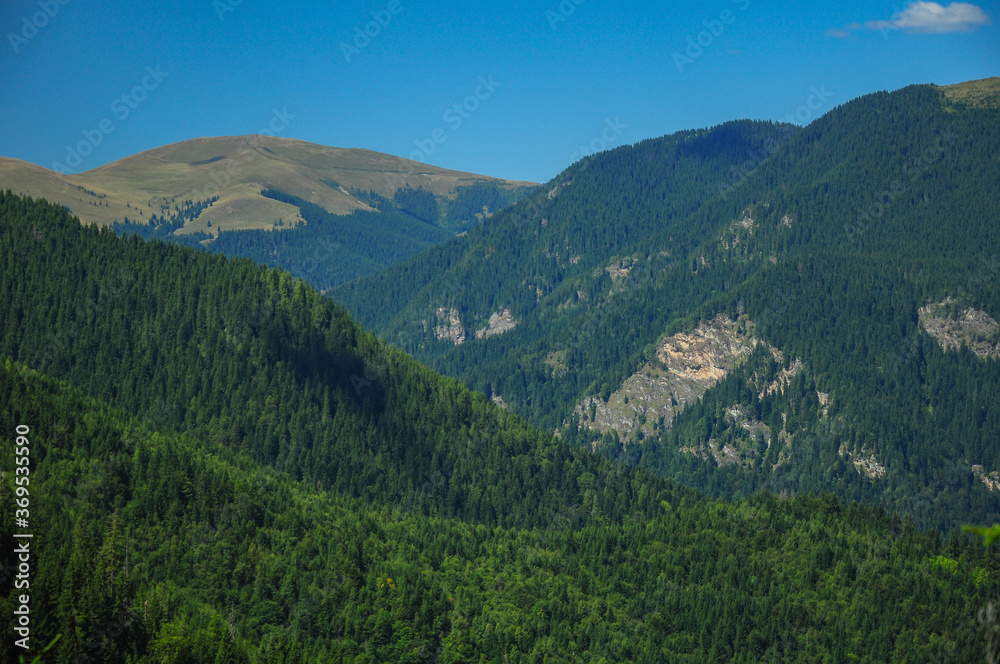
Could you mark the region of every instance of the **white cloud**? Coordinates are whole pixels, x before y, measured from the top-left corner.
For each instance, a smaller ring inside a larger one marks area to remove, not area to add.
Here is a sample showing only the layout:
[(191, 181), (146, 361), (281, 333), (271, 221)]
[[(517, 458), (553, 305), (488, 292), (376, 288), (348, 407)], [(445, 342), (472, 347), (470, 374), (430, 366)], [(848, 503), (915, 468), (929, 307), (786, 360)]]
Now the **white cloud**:
[(848, 36), (850, 30), (864, 29), (885, 31), (902, 30), (906, 32), (926, 34), (938, 33), (971, 32), (993, 21), (980, 7), (969, 3), (953, 2), (946, 7), (936, 2), (919, 1), (912, 2), (904, 9), (896, 13), (888, 20), (869, 21), (863, 24), (854, 23), (846, 25), (843, 30), (835, 28), (828, 33), (839, 38)]

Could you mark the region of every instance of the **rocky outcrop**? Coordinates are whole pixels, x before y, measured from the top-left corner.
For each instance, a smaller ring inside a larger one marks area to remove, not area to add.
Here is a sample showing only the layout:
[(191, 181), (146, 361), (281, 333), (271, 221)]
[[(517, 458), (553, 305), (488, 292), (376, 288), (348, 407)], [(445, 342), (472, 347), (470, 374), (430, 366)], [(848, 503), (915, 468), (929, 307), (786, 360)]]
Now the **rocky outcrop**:
[(652, 434), (657, 428), (669, 429), (676, 416), (689, 404), (694, 402), (748, 356), (756, 342), (746, 332), (747, 321), (736, 322), (721, 314), (709, 321), (704, 321), (691, 331), (675, 334), (662, 340), (657, 347), (655, 357), (623, 383), (606, 402), (598, 395), (587, 396), (575, 409), (580, 426), (602, 433), (614, 431), (624, 440), (639, 432), (643, 437)]
[[(791, 361), (789, 367), (781, 369), (772, 381), (761, 390), (758, 396), (761, 400), (775, 393), (779, 393), (783, 394), (785, 389), (793, 377), (799, 373), (803, 366), (802, 361), (796, 358)], [(778, 351), (772, 349), (772, 353), (778, 358)]]
[(885, 473), (885, 468), (872, 453), (853, 459), (853, 465), (870, 479), (874, 479), (882, 477)]
[(817, 399), (822, 409), (821, 412), (824, 418), (828, 417), (829, 411), (829, 393), (817, 391)]
[(751, 210), (748, 208), (739, 219), (733, 222), (734, 226), (739, 226), (748, 231), (752, 236), (755, 224), (755, 220), (751, 217)]
[(463, 343), (466, 338), (465, 330), (461, 322), (458, 310), (454, 308), (442, 308), (437, 309), (435, 313), (436, 317), (434, 329), (435, 338), (439, 340), (450, 340), (456, 345)]
[(548, 353), (544, 359), (543, 362), (551, 368), (553, 378), (560, 378), (564, 376), (568, 373), (568, 367), (566, 362), (567, 350), (559, 350)]
[(972, 466), (972, 470), (975, 476), (985, 484), (990, 491), (1000, 491), (1000, 471), (994, 471), (987, 473), (982, 465), (977, 464)]
[(941, 346), (946, 351), (959, 348), (964, 345), (979, 357), (1000, 357), (1000, 328), (996, 320), (983, 311), (972, 308), (960, 308), (953, 299), (949, 298), (941, 302), (925, 306), (918, 310), (919, 319), (924, 328)]
[(679, 451), (683, 453), (699, 457), (706, 462), (711, 454), (717, 466), (735, 465), (740, 463), (739, 453), (730, 444), (725, 444), (720, 448), (718, 441), (713, 438), (706, 444), (702, 444), (697, 447), (691, 446), (681, 447)]
[(616, 261), (607, 267), (605, 269), (611, 278), (615, 283), (626, 277), (637, 262), (638, 258), (634, 256), (618, 261)]
[(885, 476), (885, 468), (883, 463), (877, 458), (873, 452), (863, 450), (859, 453), (854, 453), (848, 450), (846, 443), (842, 443), (838, 451), (839, 455), (846, 458), (856, 469), (860, 473), (873, 480)]
[(488, 338), (503, 333), (512, 329), (518, 324), (509, 309), (505, 307), (501, 307), (499, 311), (492, 314), (489, 319), (487, 326), (477, 330), (475, 333), (475, 339)]
[(752, 216), (752, 208), (748, 207), (739, 217), (731, 222), (728, 229), (720, 238), (720, 245), (725, 250), (737, 247), (746, 236), (753, 236), (756, 223)]

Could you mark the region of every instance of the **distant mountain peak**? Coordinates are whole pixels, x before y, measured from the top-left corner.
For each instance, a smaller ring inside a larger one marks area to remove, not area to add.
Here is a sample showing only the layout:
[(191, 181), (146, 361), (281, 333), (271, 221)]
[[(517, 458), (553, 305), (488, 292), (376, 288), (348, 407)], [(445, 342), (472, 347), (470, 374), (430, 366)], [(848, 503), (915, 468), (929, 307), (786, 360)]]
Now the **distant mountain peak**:
[(953, 102), (963, 103), (969, 106), (979, 108), (1000, 108), (1000, 77), (992, 77), (940, 87), (946, 97)]
[(70, 208), (84, 223), (106, 225), (126, 219), (146, 223), (154, 213), (161, 216), (185, 200), (200, 201), (219, 196), (212, 215), (203, 215), (185, 227), (184, 232), (212, 230), (240, 228), (269, 228), (276, 218), (295, 219), (298, 213), (295, 208), (261, 196), (263, 189), (279, 190), (318, 205), (333, 214), (346, 214), (357, 209), (372, 209), (349, 190), (353, 189), (391, 198), (398, 188), (424, 188), (439, 197), (453, 197), (457, 187), (490, 181), (507, 190), (533, 184), (441, 168), (367, 149), (329, 147), (292, 138), (256, 134), (239, 136), (199, 137), (147, 150), (81, 173), (68, 175), (14, 159), (0, 158), (0, 186), (30, 196), (44, 198)]

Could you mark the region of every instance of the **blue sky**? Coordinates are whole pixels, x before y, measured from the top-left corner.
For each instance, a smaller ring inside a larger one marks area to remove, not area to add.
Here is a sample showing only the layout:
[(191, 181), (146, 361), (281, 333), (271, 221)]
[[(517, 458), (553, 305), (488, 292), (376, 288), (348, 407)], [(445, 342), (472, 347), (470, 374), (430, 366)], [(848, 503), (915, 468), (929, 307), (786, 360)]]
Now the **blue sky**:
[(405, 0), (276, 3), (263, 0), (178, 0), (148, 9), (133, 0), (4, 0), (0, 16), (0, 156), (15, 157), (50, 168), (78, 154), (77, 173), (149, 148), (200, 136), (238, 135), (276, 129), (276, 134), (339, 147), (360, 147), (418, 159), (438, 166), (515, 179), (546, 181), (585, 153), (738, 118), (810, 120), (856, 96), (915, 83), (948, 84), (1000, 74), (1000, 0), (973, 3), (831, 2), (810, 4), (747, 0), (715, 0), (691, 4), (568, 0), (529, 0), (421, 3)]

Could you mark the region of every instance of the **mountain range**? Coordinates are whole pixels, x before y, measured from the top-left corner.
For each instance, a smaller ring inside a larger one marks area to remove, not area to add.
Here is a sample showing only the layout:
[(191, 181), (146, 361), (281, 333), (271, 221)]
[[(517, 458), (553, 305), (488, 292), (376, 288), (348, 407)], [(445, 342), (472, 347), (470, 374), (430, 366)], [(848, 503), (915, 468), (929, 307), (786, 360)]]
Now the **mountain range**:
[(532, 197), (501, 212), (468, 234), (379, 273), (335, 288), (331, 293), (363, 324), (438, 371), (452, 375), (574, 444), (587, 445), (722, 497), (745, 496), (760, 488), (791, 494), (829, 491), (912, 515), (920, 524), (950, 530), (966, 519), (987, 519), (1000, 512), (1000, 410), (999, 346), (1000, 198), (998, 78), (950, 87), (923, 85), (869, 95), (841, 105), (804, 127), (747, 120), (683, 132), (594, 155), (571, 166)]
[(400, 262), (469, 229), (507, 204), (525, 196), (537, 185), (451, 171), (367, 150), (330, 148), (294, 139), (257, 135), (250, 136), (194, 139), (150, 150), (77, 175), (65, 175), (17, 160), (0, 158), (0, 184), (16, 192), (60, 203), (86, 223), (111, 226), (115, 231), (205, 248), (210, 251), (248, 257), (260, 263), (289, 270), (323, 290)]
[(440, 199), (453, 198), (458, 187), (490, 182), (507, 189), (534, 185), (439, 168), (407, 159), (363, 149), (334, 148), (277, 136), (250, 135), (242, 136), (197, 138), (149, 150), (79, 174), (68, 175), (15, 159), (0, 158), (0, 184), (16, 192), (65, 205), (85, 223), (104, 225), (128, 220), (148, 223), (151, 215), (167, 216), (185, 201), (199, 202), (218, 197), (217, 202), (184, 224), (179, 234), (240, 229), (272, 229), (276, 220), (282, 217), (290, 226), (301, 217), (296, 206), (261, 196), (262, 190), (278, 190), (314, 204), (337, 216), (374, 208), (364, 197), (370, 192), (389, 198), (400, 188), (426, 189)]
[[(0, 299), (4, 304), (0, 375), (2, 428), (22, 436), (4, 451), (5, 467), (12, 468), (15, 453), (29, 460), (27, 493), (5, 472), (0, 499), (3, 551), (20, 546), (14, 534), (31, 533), (26, 587), (9, 557), (0, 576), (0, 612), (26, 614), (30, 653), (59, 664), (82, 661), (157, 663), (305, 662), (762, 661), (864, 660), (973, 661), (989, 637), (977, 621), (1000, 586), (1000, 552), (954, 530), (947, 539), (876, 509), (826, 496), (782, 499), (766, 492), (731, 502), (707, 499), (693, 490), (560, 441), (456, 382), (429, 370), (352, 323), (344, 309), (285, 272), (82, 225), (61, 207), (7, 193), (0, 194)], [(8, 639), (1, 650), (5, 662), (15, 662), (21, 650)], [(15, 510), (25, 506), (30, 515), (14, 523)]]
[[(30, 615), (31, 655), (52, 662), (520, 662), (978, 661), (997, 629), (990, 603), (1000, 589), (1000, 551), (961, 527), (992, 524), (1000, 510), (1000, 289), (998, 80), (943, 88), (925, 85), (869, 95), (835, 108), (806, 127), (748, 120), (681, 132), (584, 158), (541, 187), (437, 171), (439, 188), (420, 178), (397, 182), (393, 157), (349, 181), (348, 161), (378, 157), (273, 138), (191, 141), (135, 156), (135, 182), (118, 166), (117, 213), (94, 225), (58, 196), (86, 193), (100, 209), (113, 187), (84, 193), (82, 176), (58, 176), (6, 159), (0, 169), (0, 429), (23, 436), (4, 448), (4, 469), (27, 457), (27, 472), (3, 472), (0, 545), (8, 553), (31, 532), (30, 588), (18, 584), (10, 557), (0, 573), (0, 613)], [(280, 209), (289, 227), (209, 230), (241, 187), (266, 216)], [(123, 214), (172, 180), (201, 191), (153, 224)], [(246, 183), (209, 195), (197, 180), (233, 162)], [(311, 154), (340, 155), (340, 176), (308, 159)], [(0, 651), (5, 663), (25, 654), (8, 639)], [(143, 177), (143, 159), (162, 174)]]

